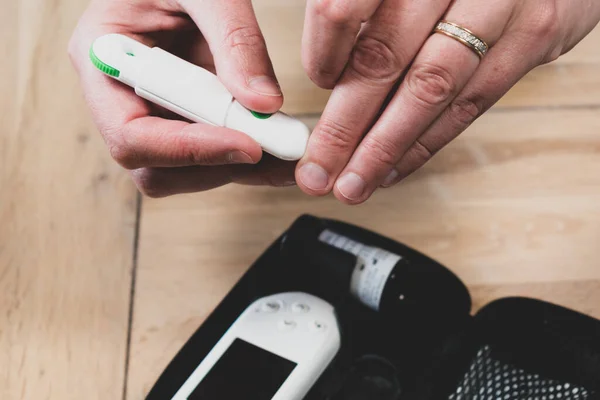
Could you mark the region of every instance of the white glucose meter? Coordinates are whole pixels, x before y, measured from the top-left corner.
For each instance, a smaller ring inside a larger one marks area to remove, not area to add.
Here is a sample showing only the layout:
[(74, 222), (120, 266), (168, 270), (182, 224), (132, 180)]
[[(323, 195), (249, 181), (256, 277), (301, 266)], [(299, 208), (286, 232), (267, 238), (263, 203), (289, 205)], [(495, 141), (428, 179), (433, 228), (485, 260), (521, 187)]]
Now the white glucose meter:
[(119, 34), (107, 34), (96, 39), (90, 50), (90, 59), (97, 68), (107, 75), (133, 88), (138, 96), (163, 107), (194, 122), (200, 122), (230, 128), (245, 133), (259, 143), (264, 151), (284, 160), (299, 160), (304, 154), (310, 133), (308, 127), (300, 121), (284, 113), (264, 114), (249, 110), (236, 101), (231, 94), (214, 74), (157, 47), (151, 48), (127, 36)]
[(340, 348), (341, 338), (333, 306), (319, 298), (302, 292), (288, 292), (269, 296), (253, 302), (237, 319), (174, 395), (171, 400), (231, 400), (238, 399), (261, 400), (302, 400), (334, 358)]

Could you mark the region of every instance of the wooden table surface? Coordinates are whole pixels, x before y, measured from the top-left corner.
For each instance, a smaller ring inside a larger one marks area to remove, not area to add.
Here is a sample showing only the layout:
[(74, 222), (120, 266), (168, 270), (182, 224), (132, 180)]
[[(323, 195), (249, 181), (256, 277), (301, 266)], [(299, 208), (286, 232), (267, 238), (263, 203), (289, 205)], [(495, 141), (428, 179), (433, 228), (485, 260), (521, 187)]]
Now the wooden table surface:
[[(379, 191), (368, 203), (357, 207), (342, 206), (332, 198), (310, 198), (295, 188), (278, 189), (231, 186), (205, 193), (155, 200), (141, 199), (128, 176), (109, 157), (84, 105), (76, 77), (66, 56), (66, 42), (86, 3), (72, 0), (24, 0), (3, 2), (0, 18), (0, 45), (4, 55), (0, 77), (0, 356), (0, 399), (142, 399), (174, 354), (260, 253), (302, 212), (341, 219), (374, 230), (419, 249), (450, 267), (470, 286), (475, 310), (493, 299), (509, 295), (535, 296), (600, 317), (600, 34), (598, 28), (570, 54), (532, 72), (495, 107), (423, 169), (396, 188)], [(313, 125), (329, 94), (315, 88), (301, 71), (299, 53), (304, 1), (254, 1), (286, 96), (285, 111), (303, 116)]]

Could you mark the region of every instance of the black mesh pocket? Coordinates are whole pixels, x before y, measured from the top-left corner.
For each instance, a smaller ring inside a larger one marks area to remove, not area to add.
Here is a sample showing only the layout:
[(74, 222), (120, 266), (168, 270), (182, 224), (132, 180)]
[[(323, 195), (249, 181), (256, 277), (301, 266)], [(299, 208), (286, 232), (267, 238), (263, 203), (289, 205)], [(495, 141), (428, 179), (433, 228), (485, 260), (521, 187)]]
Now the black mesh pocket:
[(585, 388), (565, 382), (545, 378), (537, 374), (516, 367), (494, 358), (490, 346), (483, 346), (478, 352), (454, 393), (450, 395), (449, 400), (591, 400), (593, 393)]

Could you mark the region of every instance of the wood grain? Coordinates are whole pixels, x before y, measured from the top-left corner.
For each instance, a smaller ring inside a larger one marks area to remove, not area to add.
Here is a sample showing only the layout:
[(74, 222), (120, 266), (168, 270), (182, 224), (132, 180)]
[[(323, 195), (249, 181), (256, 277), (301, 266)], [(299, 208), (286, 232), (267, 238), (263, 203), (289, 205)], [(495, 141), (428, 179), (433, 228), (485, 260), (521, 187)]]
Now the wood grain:
[(1, 48), (4, 54), (0, 82), (0, 285), (0, 398), (5, 400), (58, 399), (119, 399), (123, 393), (136, 210), (136, 191), (125, 175), (109, 158), (104, 145), (92, 124), (81, 97), (77, 79), (66, 54), (67, 40), (85, 2), (27, 0), (16, 2), (3, 2), (0, 18)]
[[(372, 229), (428, 253), (454, 270), (471, 287), (476, 309), (496, 298), (511, 295), (529, 295), (549, 300), (600, 317), (600, 276), (598, 239), (600, 235), (600, 127), (599, 28), (559, 61), (532, 71), (491, 111), (422, 170), (397, 187), (380, 192), (363, 207), (343, 207), (331, 197), (311, 199), (295, 188), (278, 189), (232, 186), (205, 193), (154, 200), (144, 199), (140, 234), (139, 263), (133, 316), (129, 310), (134, 259), (137, 195), (128, 177), (110, 158), (89, 117), (75, 75), (66, 57), (66, 42), (86, 3), (72, 0), (4, 1), (0, 18), (0, 49), (5, 55), (0, 76), (0, 211), (0, 399), (120, 399), (127, 384), (126, 399), (142, 399), (166, 364), (250, 264), (300, 213), (337, 218)], [(253, 0), (286, 98), (284, 111), (312, 116), (322, 111), (330, 93), (314, 86), (302, 71), (300, 50), (305, 0)], [(133, 318), (129, 364), (127, 368), (128, 321)]]
[(473, 289), (475, 310), (498, 296), (521, 294), (558, 302), (600, 317), (600, 304), (596, 293), (600, 279), (598, 238), (600, 234), (600, 120), (596, 110), (534, 110), (514, 111), (492, 110), (419, 172), (395, 188), (380, 191), (367, 203), (358, 207), (344, 207), (331, 197), (315, 199), (301, 194), (297, 188), (278, 189), (231, 186), (205, 193), (144, 201), (132, 342), (132, 353), (128, 399), (141, 399), (168, 362), (251, 263), (296, 217), (305, 212), (355, 223), (403, 242), (439, 260), (453, 270)]

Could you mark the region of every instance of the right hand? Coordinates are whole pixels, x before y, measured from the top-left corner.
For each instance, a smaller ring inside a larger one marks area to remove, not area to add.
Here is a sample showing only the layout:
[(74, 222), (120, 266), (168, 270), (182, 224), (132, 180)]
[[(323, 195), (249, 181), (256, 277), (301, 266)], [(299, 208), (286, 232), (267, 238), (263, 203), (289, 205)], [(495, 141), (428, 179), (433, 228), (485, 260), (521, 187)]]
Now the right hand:
[(233, 182), (247, 184), (265, 184), (279, 186), (293, 184), (295, 163), (285, 162), (263, 154), (260, 145), (244, 133), (225, 128), (187, 122), (147, 102), (136, 95), (132, 89), (100, 73), (89, 60), (89, 49), (96, 37), (109, 33), (119, 33), (127, 35), (149, 46), (158, 46), (217, 74), (221, 81), (242, 105), (257, 112), (270, 113), (278, 111), (283, 102), (283, 96), (278, 86), (263, 36), (258, 25), (250, 0), (93, 0), (77, 25), (69, 44), (69, 55), (80, 77), (86, 101), (91, 109), (93, 118), (114, 158), (120, 165), (131, 171), (136, 185), (146, 196), (157, 197), (208, 190)]

